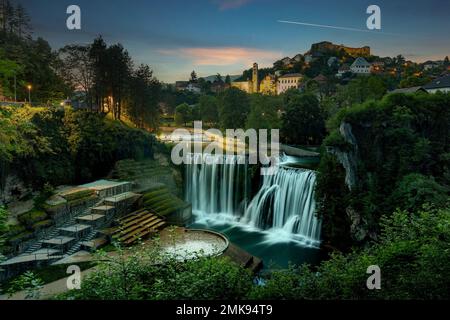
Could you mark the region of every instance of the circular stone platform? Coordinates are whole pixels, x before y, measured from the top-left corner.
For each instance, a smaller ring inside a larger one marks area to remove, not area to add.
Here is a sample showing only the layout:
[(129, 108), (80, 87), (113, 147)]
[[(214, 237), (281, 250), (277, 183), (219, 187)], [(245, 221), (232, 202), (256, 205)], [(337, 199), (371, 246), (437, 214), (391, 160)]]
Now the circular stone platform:
[(164, 253), (178, 260), (185, 260), (194, 259), (200, 257), (204, 257), (219, 256), (225, 252), (229, 245), (228, 239), (224, 236), (218, 233), (207, 230), (187, 229), (182, 232), (178, 233), (174, 238), (163, 242), (162, 247)]

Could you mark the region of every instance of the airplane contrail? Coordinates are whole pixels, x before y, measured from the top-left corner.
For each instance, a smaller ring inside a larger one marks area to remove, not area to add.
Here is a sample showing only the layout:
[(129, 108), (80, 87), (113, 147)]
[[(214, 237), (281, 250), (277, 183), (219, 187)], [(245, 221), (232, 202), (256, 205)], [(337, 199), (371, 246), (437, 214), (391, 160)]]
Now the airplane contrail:
[(326, 28), (342, 30), (351, 31), (361, 32), (372, 33), (395, 35), (397, 34), (383, 32), (381, 31), (376, 31), (365, 29), (361, 29), (348, 27), (344, 27), (328, 25), (317, 24), (302, 22), (291, 21), (283, 20), (278, 20), (277, 22), (281, 23), (292, 24), (308, 26)]

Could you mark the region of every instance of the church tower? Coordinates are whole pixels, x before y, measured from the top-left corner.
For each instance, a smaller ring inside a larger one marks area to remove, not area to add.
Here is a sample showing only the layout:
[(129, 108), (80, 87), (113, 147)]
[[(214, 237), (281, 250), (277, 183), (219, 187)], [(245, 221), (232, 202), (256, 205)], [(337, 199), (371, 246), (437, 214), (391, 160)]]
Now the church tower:
[(252, 82), (252, 92), (254, 93), (258, 93), (259, 91), (259, 87), (258, 70), (258, 64), (256, 63), (253, 64)]

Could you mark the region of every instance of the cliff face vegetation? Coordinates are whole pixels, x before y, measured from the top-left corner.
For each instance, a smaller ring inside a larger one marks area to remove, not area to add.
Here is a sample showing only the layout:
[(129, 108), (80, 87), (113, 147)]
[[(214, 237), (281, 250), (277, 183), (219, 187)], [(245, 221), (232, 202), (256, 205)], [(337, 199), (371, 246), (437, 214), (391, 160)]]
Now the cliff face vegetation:
[(40, 189), (46, 183), (55, 186), (63, 184), (74, 184), (84, 182), (105, 176), (112, 168), (115, 162), (122, 159), (140, 159), (153, 156), (154, 137), (141, 130), (128, 127), (120, 122), (111, 120), (100, 114), (83, 111), (75, 111), (69, 108), (8, 107), (0, 107), (0, 186), (2, 196), (1, 200), (7, 200), (15, 190), (16, 185), (18, 193), (28, 187), (32, 189)]
[(380, 217), (400, 209), (412, 212), (419, 209), (426, 203), (442, 208), (448, 201), (450, 181), (450, 94), (427, 95), (418, 93), (413, 95), (391, 94), (379, 101), (371, 101), (342, 110), (329, 123), (330, 134), (325, 140), (323, 145), (326, 152), (320, 165), (317, 192), (318, 199), (321, 205), (319, 211), (324, 220), (324, 235), (326, 240), (345, 247), (355, 242), (361, 244), (378, 239)]

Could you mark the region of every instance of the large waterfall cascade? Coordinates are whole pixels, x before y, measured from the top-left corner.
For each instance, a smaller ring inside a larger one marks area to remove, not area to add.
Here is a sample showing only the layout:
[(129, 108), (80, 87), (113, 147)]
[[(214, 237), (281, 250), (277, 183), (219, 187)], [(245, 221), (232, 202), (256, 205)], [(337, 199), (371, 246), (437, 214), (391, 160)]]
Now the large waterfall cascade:
[[(281, 166), (277, 172), (273, 175), (262, 176), (262, 184), (259, 190), (252, 199), (248, 199), (248, 187), (249, 183), (247, 169), (244, 156), (221, 156), (196, 154), (191, 156), (194, 164), (188, 164), (185, 168), (185, 194), (186, 200), (192, 203), (193, 212), (197, 219), (204, 219), (213, 223), (230, 222), (239, 224), (245, 227), (267, 232), (269, 238), (275, 241), (282, 239), (296, 241), (305, 246), (318, 247), (320, 242), (321, 221), (315, 215), (314, 187), (316, 176), (314, 171), (309, 170), (289, 168)], [(195, 164), (201, 160), (201, 164)]]

